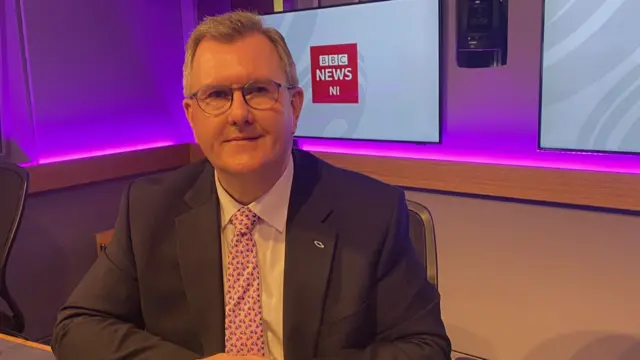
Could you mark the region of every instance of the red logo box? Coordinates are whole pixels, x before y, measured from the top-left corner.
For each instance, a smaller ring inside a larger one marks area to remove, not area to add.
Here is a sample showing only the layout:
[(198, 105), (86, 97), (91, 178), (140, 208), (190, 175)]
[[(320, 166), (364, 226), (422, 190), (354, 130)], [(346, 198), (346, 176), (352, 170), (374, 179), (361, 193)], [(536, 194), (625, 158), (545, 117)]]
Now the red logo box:
[(358, 72), (358, 52), (356, 43), (342, 44), (316, 46), (310, 47), (312, 87), (312, 103), (339, 103), (343, 104), (358, 103), (359, 99)]

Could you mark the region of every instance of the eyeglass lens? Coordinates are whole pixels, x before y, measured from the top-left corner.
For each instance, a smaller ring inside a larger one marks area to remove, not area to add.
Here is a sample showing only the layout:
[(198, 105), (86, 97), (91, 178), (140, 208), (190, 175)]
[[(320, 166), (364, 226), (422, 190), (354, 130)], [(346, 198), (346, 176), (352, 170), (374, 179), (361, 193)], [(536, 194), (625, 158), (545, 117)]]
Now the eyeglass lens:
[[(248, 106), (258, 110), (265, 110), (271, 108), (277, 103), (279, 94), (279, 88), (278, 84), (272, 81), (256, 81), (247, 84), (241, 88), (244, 99)], [(196, 100), (203, 111), (208, 114), (214, 114), (225, 111), (231, 104), (233, 100), (233, 96), (234, 88), (227, 86), (211, 86), (201, 89), (196, 95)]]

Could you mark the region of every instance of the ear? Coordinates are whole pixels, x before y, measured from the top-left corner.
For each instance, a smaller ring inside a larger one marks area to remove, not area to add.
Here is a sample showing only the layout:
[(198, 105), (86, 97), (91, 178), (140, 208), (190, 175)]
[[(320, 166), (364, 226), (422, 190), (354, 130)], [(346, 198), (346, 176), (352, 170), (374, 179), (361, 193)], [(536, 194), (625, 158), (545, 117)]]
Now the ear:
[(193, 126), (192, 118), (193, 114), (193, 100), (188, 98), (183, 100), (183, 107), (185, 114), (185, 116), (189, 122), (192, 128)]
[(291, 90), (291, 105), (293, 113), (294, 122), (293, 125), (293, 130), (294, 135), (297, 128), (298, 122), (302, 109), (304, 101), (304, 92), (301, 87), (297, 87)]
[(193, 115), (194, 107), (194, 100), (192, 99), (184, 99), (183, 102), (183, 108), (185, 113), (185, 117), (186, 117), (189, 123), (192, 130), (194, 140), (197, 140), (196, 135), (193, 118), (194, 114)]

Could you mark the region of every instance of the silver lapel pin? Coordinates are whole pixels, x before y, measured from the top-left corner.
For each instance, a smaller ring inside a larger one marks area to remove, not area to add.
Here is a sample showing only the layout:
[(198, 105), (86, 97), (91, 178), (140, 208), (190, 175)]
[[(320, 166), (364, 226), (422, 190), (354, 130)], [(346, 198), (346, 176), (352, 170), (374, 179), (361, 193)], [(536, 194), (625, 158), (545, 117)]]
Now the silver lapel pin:
[(324, 244), (322, 242), (318, 241), (314, 241), (314, 244), (319, 248), (324, 248)]

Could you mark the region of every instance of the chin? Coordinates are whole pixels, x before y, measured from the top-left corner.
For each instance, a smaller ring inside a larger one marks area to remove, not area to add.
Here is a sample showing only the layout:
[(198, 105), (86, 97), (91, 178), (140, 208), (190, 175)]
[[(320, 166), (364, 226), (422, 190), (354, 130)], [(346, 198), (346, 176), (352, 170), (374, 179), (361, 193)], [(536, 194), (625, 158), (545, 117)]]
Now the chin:
[(226, 167), (226, 171), (230, 173), (239, 174), (249, 174), (254, 173), (262, 169), (262, 166), (261, 166), (254, 164), (248, 164), (242, 163), (244, 164), (236, 164)]
[(266, 162), (262, 159), (252, 157), (244, 156), (240, 156), (230, 159), (228, 158), (221, 161), (217, 167), (221, 170), (233, 174), (249, 174), (260, 170), (265, 167)]

